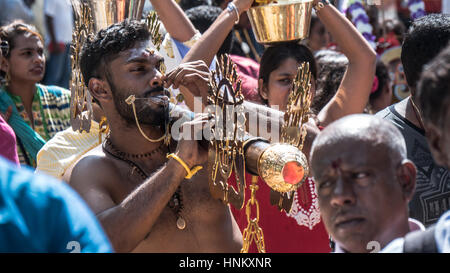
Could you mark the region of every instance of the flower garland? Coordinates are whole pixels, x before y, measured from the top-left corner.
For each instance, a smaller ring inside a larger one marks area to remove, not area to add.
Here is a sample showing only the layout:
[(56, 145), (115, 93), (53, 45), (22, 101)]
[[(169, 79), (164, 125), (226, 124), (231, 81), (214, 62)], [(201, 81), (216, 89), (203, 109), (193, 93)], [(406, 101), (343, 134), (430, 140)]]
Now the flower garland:
[(414, 21), (415, 20), (426, 15), (425, 9), (425, 5), (423, 1), (424, 0), (408, 0), (407, 5), (410, 12), (411, 19)]
[(352, 18), (352, 22), (358, 30), (368, 42), (372, 47), (375, 50), (377, 45), (376, 42), (376, 37), (373, 33), (373, 27), (369, 22), (369, 18), (364, 8), (363, 4), (363, 0), (349, 0), (348, 3), (349, 5), (347, 10), (351, 14)]

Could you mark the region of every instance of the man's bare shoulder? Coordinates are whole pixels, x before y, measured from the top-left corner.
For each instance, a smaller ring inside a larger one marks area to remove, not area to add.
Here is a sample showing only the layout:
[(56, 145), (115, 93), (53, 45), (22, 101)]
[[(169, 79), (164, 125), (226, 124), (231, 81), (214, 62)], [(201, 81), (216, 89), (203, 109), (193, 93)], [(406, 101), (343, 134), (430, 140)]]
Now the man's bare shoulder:
[(116, 177), (119, 173), (117, 166), (113, 160), (109, 158), (104, 154), (99, 153), (95, 151), (91, 151), (87, 154), (76, 163), (72, 171), (70, 184), (74, 186), (76, 185), (72, 183), (84, 183), (89, 182), (90, 184), (107, 180)]
[(104, 155), (98, 155), (92, 154), (84, 157), (76, 164), (72, 171), (70, 179), (70, 186), (75, 189), (88, 204), (95, 214), (102, 212), (116, 205), (114, 194), (116, 192), (115, 187), (119, 182), (121, 177), (118, 168), (113, 160)]
[(84, 191), (95, 190), (110, 192), (112, 187), (120, 178), (120, 173), (115, 161), (104, 154), (100, 145), (90, 151), (77, 162), (73, 168), (70, 178), (70, 185), (82, 195)]

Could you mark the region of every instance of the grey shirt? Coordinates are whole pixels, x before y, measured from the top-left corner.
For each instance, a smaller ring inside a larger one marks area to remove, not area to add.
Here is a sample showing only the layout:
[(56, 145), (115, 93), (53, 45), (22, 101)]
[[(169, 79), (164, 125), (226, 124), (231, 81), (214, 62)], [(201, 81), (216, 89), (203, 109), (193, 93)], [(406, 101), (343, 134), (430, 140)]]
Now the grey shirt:
[(418, 128), (395, 110), (394, 105), (389, 106), (375, 115), (393, 123), (401, 132), (404, 136), (407, 148), (407, 157), (417, 166), (416, 191), (409, 205), (410, 213), (410, 217), (421, 221), (425, 226), (429, 226), (435, 223), (443, 213), (450, 209), (450, 174), (449, 170), (443, 167), (437, 166), (433, 159), (426, 139), (424, 130)]

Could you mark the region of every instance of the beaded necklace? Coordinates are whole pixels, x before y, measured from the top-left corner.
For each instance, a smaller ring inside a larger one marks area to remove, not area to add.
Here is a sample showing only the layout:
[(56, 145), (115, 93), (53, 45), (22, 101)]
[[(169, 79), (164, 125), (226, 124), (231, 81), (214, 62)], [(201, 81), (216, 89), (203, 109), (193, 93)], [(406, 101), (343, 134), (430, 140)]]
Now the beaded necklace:
[[(149, 157), (158, 151), (164, 153), (163, 147), (166, 145), (161, 145), (157, 148), (150, 152), (143, 154), (129, 154), (121, 151), (116, 148), (112, 143), (108, 135), (105, 139), (102, 146), (104, 151), (113, 157), (128, 164), (132, 169), (132, 175), (136, 171), (140, 175), (143, 180), (147, 179), (149, 176), (138, 164), (127, 158), (140, 158)], [(172, 196), (168, 204), (169, 208), (173, 211), (177, 218), (176, 224), (178, 229), (183, 230), (186, 226), (186, 222), (181, 215), (181, 212), (183, 208), (182, 196), (181, 192), (181, 188), (182, 187), (178, 186), (177, 190)]]

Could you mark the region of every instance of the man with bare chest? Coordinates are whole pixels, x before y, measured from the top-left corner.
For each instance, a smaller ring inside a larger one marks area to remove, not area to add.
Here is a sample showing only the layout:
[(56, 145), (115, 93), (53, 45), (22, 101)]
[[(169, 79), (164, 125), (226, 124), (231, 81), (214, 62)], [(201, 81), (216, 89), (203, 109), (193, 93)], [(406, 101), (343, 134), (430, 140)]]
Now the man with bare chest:
[[(110, 125), (110, 132), (101, 149), (94, 149), (75, 166), (71, 174), (70, 184), (86, 201), (97, 216), (117, 252), (238, 252), (242, 246), (242, 236), (228, 206), (210, 196), (206, 169), (207, 149), (195, 140), (181, 139), (178, 143), (172, 142), (167, 146), (164, 141), (169, 120), (168, 93), (163, 87), (163, 77), (161, 73), (162, 58), (158, 56), (150, 42), (151, 37), (145, 24), (133, 20), (115, 24), (100, 32), (83, 47), (80, 64), (85, 82), (96, 101), (101, 105)], [(207, 123), (207, 118), (201, 115), (184, 125), (182, 130), (188, 130), (194, 133)], [(135, 96), (134, 105), (129, 104), (130, 94)]]

